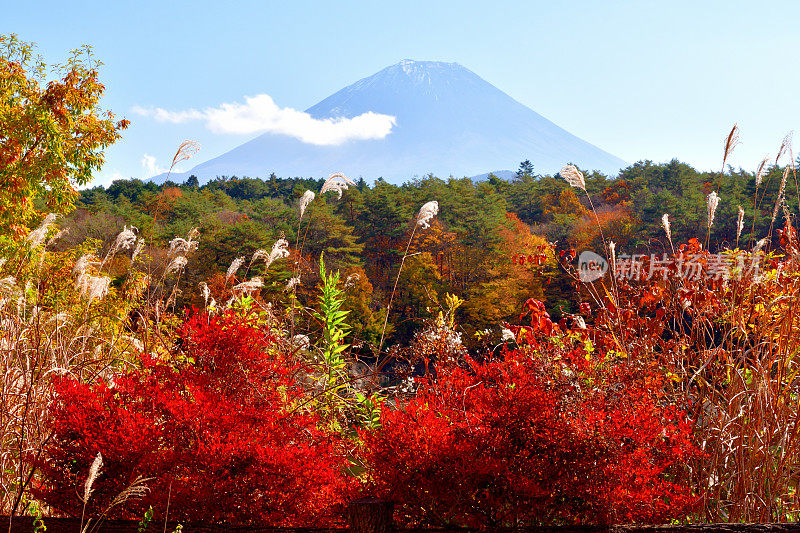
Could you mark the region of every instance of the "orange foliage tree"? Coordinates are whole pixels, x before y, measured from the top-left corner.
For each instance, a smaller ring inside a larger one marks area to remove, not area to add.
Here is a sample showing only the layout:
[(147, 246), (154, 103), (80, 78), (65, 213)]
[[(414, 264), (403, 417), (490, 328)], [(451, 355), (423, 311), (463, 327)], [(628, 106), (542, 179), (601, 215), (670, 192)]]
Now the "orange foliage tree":
[(92, 59), (91, 50), (87, 47), (74, 51), (64, 65), (55, 66), (52, 70), (57, 79), (46, 83), (48, 68), (34, 52), (33, 44), (23, 42), (13, 35), (0, 35), (0, 231), (21, 235), (26, 231), (24, 225), (34, 214), (33, 200), (43, 198), (49, 211), (64, 212), (72, 206), (77, 195), (76, 187), (90, 182), (93, 171), (98, 170), (103, 162), (103, 150), (118, 139), (128, 120), (115, 121), (112, 113), (100, 109), (98, 104), (105, 88), (98, 80), (98, 63)]

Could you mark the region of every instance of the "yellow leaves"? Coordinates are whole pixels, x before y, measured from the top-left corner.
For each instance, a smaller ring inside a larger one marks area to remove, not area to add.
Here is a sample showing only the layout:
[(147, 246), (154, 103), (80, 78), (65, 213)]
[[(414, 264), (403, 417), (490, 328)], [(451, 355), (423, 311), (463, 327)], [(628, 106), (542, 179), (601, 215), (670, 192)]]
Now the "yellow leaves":
[(105, 88), (98, 82), (95, 66), (86, 50), (74, 52), (65, 66), (56, 68), (62, 79), (52, 81), (44, 87), (43, 73), (46, 67), (39, 59), (31, 61), (33, 45), (19, 41), (15, 36), (0, 36), (0, 233), (10, 233), (33, 217), (32, 199), (41, 198), (56, 212), (65, 212), (71, 207), (76, 196), (74, 184), (81, 185), (90, 182), (92, 172), (99, 169), (103, 161), (103, 149), (118, 139), (121, 131), (128, 125), (127, 121), (114, 122), (111, 115), (105, 114), (97, 106)]

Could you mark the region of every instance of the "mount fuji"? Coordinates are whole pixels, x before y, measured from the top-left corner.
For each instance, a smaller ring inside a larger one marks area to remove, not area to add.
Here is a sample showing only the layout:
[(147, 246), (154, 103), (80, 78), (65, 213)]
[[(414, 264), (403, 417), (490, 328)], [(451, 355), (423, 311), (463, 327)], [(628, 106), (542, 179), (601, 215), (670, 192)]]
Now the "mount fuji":
[[(339, 145), (312, 145), (282, 134), (265, 133), (215, 158), (200, 164), (185, 173), (171, 175), (175, 181), (181, 176), (196, 175), (203, 183), (217, 176), (238, 176), (265, 177), (273, 172), (280, 177), (326, 177), (333, 172), (341, 172), (353, 178), (363, 177), (369, 181), (381, 177), (392, 183), (399, 183), (430, 173), (443, 178), (473, 176), (501, 169), (516, 168), (520, 161), (530, 159), (537, 173), (556, 173), (563, 165), (571, 162), (582, 168), (599, 170), (612, 175), (626, 165), (624, 161), (571, 134), (509, 96), (466, 68), (456, 63), (404, 60), (335, 93), (305, 111), (314, 118), (351, 118), (370, 111), (396, 117), (396, 124), (388, 135), (381, 139), (351, 140)], [(164, 175), (152, 178), (163, 181)]]

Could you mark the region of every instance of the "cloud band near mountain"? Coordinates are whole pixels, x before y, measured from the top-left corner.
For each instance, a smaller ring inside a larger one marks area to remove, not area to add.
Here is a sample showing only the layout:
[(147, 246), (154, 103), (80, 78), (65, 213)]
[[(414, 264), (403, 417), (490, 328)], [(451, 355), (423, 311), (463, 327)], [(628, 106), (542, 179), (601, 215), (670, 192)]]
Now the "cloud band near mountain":
[(252, 97), (245, 97), (245, 103), (224, 103), (216, 108), (210, 108), (200, 111), (193, 109), (178, 111), (171, 111), (160, 108), (150, 108), (134, 107), (133, 112), (143, 116), (149, 116), (160, 122), (181, 123), (198, 120), (205, 122), (207, 128), (216, 133), (239, 134), (247, 134), (267, 132), (291, 136), (305, 143), (316, 145), (338, 145), (351, 140), (382, 139), (388, 135), (396, 123), (396, 118), (388, 115), (369, 112), (350, 118), (338, 118), (316, 119), (307, 113), (290, 108), (279, 108), (268, 94), (262, 94)]

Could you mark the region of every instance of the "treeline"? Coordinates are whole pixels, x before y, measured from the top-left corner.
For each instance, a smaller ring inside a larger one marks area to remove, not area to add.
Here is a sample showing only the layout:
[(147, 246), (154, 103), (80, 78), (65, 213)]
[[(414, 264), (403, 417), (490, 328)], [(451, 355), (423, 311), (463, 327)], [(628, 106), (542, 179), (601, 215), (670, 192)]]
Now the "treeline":
[[(385, 310), (414, 226), (414, 218), (421, 204), (436, 199), (441, 209), (430, 228), (415, 233), (398, 283), (389, 320), (390, 342), (407, 342), (423, 320), (437, 316), (446, 294), (454, 294), (466, 301), (458, 310), (466, 344), (476, 345), (486, 330), (497, 331), (503, 321), (513, 321), (527, 297), (544, 300), (553, 318), (577, 311), (577, 298), (569, 278), (561, 271), (546, 244), (553, 241), (557, 248), (604, 250), (599, 229), (623, 252), (660, 253), (668, 247), (661, 221), (664, 213), (669, 214), (673, 240), (677, 244), (697, 236), (703, 242), (707, 227), (707, 195), (714, 190), (722, 197), (711, 231), (712, 248), (736, 247), (739, 206), (745, 210), (745, 225), (739, 240), (741, 247), (768, 233), (784, 169), (774, 166), (764, 172), (756, 200), (755, 174), (730, 168), (725, 174), (700, 172), (675, 159), (665, 165), (639, 161), (612, 178), (596, 172), (585, 172), (587, 193), (569, 186), (561, 177), (537, 175), (530, 161), (523, 162), (513, 180), (495, 178), (476, 183), (466, 178), (444, 180), (431, 176), (395, 186), (380, 179), (370, 186), (361, 178), (338, 199), (336, 193), (319, 194), (323, 180), (267, 178), (219, 178), (201, 186), (194, 176), (183, 183), (124, 180), (82, 191), (78, 207), (61, 225), (70, 229), (59, 245), (65, 249), (91, 239), (100, 247), (110, 247), (123, 225), (134, 225), (147, 243), (151, 258), (166, 265), (168, 242), (196, 227), (200, 229), (200, 244), (179, 280), (177, 306), (203, 305), (198, 285), (206, 281), (214, 298), (229, 283), (222, 274), (237, 257), (245, 260), (236, 275), (241, 282), (256, 275), (265, 280), (261, 298), (289, 306), (290, 292), (284, 291), (287, 281), (298, 274), (302, 282), (297, 292), (301, 303), (313, 307), (318, 277), (315, 266), (320, 255), (349, 282), (348, 303), (355, 335), (367, 348), (380, 338)], [(292, 256), (265, 269), (263, 263), (249, 261), (257, 249), (269, 250), (280, 236), (289, 240)], [(797, 213), (796, 179), (791, 171), (787, 191), (787, 210), (779, 209), (774, 224), (781, 226), (785, 212)], [(298, 203), (306, 189), (317, 194), (300, 220)]]

